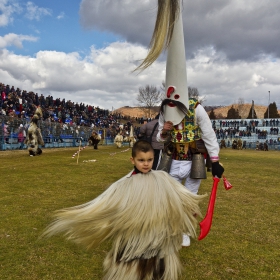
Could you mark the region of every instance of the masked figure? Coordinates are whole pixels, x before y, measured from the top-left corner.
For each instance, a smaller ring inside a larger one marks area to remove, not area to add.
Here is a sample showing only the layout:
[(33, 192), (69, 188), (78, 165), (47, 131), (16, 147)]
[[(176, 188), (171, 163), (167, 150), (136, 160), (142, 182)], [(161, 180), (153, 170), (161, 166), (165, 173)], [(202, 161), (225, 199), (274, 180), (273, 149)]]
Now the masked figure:
[(35, 112), (32, 118), (28, 129), (26, 138), (24, 142), (28, 147), (29, 154), (30, 156), (34, 156), (42, 154), (42, 149), (38, 146), (40, 145), (44, 146), (44, 140), (43, 140), (40, 128), (38, 126), (38, 122), (42, 117), (42, 111), (40, 107), (38, 107)]

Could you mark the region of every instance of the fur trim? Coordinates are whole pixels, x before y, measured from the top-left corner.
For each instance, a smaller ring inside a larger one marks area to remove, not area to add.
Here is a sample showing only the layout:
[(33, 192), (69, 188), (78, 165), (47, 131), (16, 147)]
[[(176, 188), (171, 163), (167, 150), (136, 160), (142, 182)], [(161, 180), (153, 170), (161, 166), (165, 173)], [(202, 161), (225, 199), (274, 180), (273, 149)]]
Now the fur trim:
[(147, 68), (157, 59), (164, 49), (168, 49), (173, 34), (174, 24), (178, 17), (178, 13), (180, 12), (180, 0), (158, 0), (158, 9), (156, 21), (152, 37), (150, 43), (150, 49), (146, 57), (143, 61), (134, 71), (143, 70)]
[(44, 141), (41, 132), (40, 128), (37, 125), (38, 121), (42, 116), (42, 111), (40, 107), (38, 107), (35, 112), (34, 116), (33, 116), (28, 129), (27, 136), (25, 140), (25, 144), (29, 146), (28, 147), (29, 154), (33, 156), (42, 154), (42, 150), (37, 146), (40, 145), (44, 146)]
[(121, 148), (123, 141), (124, 140), (122, 135), (119, 133), (115, 136), (114, 142), (118, 148)]
[(45, 230), (44, 237), (62, 233), (70, 240), (83, 245), (88, 249), (93, 249), (106, 239), (113, 239), (113, 245), (104, 262), (104, 266), (106, 273), (105, 279), (131, 279), (135, 280), (146, 279), (160, 279), (164, 280), (177, 279), (181, 267), (177, 252), (181, 249), (182, 234), (186, 233), (193, 237), (197, 235), (195, 231), (197, 224), (196, 215), (201, 215), (198, 204), (203, 196), (194, 195), (164, 171), (152, 171), (147, 174), (136, 174), (129, 178), (125, 177), (113, 184), (103, 193), (95, 199), (85, 204), (58, 211), (56, 215), (56, 220)]

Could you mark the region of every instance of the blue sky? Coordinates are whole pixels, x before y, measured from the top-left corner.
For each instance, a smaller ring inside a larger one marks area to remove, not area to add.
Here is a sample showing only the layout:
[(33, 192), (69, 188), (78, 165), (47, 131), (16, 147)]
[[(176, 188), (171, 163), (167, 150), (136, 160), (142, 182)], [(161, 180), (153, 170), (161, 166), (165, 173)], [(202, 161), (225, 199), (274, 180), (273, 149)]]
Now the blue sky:
[[(84, 103), (108, 109), (126, 106), (137, 106), (137, 95), (141, 86), (152, 85), (160, 87), (165, 78), (165, 55), (161, 56), (151, 67), (140, 73), (131, 73), (142, 59), (146, 56), (155, 21), (157, 0), (138, 1), (132, 0), (71, 0), (38, 0), (32, 1), (10, 0), (0, 0), (0, 82), (31, 91)], [(244, 103), (251, 103), (253, 99), (257, 105), (268, 105), (268, 91), (270, 91), (270, 100), (280, 108), (280, 81), (279, 77), (280, 57), (279, 41), (280, 35), (280, 2), (272, 0), (262, 1), (249, 0), (243, 1), (220, 0), (198, 1), (184, 0), (183, 17), (187, 64), (188, 85), (198, 89), (205, 105), (229, 105), (243, 100)]]
[(8, 33), (23, 34), (33, 37), (35, 41), (24, 41), (24, 48), (19, 48), (13, 45), (9, 49), (17, 54), (34, 56), (33, 55), (41, 50), (53, 50), (65, 52), (78, 52), (81, 54), (88, 54), (91, 45), (95, 45), (97, 48), (101, 48), (108, 44), (112, 43), (120, 38), (112, 33), (96, 30), (83, 28), (80, 24), (79, 10), (80, 2), (76, 0), (72, 1), (58, 0), (39, 0), (35, 1), (16, 1), (20, 7), (13, 18), (13, 22), (9, 25), (3, 28), (3, 32)]

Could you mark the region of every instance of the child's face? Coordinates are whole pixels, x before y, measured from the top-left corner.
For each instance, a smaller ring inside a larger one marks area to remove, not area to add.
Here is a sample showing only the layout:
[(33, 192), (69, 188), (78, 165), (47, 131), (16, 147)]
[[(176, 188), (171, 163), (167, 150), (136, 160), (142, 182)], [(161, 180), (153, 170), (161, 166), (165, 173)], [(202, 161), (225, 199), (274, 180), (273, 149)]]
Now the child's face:
[(140, 172), (144, 173), (144, 174), (149, 172), (152, 168), (154, 157), (154, 153), (151, 151), (145, 152), (140, 152), (142, 151), (138, 152), (134, 158), (132, 156), (130, 159), (132, 163)]

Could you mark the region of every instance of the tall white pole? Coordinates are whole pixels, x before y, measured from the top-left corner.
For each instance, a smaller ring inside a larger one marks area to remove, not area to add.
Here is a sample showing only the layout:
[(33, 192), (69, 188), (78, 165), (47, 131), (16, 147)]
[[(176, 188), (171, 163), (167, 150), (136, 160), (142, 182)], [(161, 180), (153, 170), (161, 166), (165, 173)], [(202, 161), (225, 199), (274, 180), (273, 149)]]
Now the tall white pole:
[(269, 118), (269, 112), (270, 98), (270, 91), (268, 91), (269, 95), (269, 99), (268, 108), (268, 120)]

